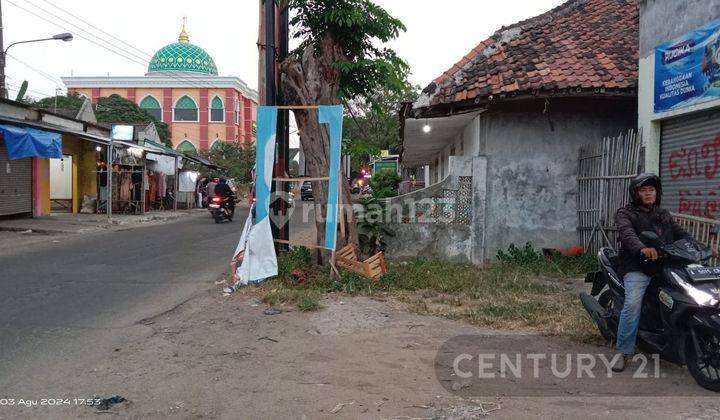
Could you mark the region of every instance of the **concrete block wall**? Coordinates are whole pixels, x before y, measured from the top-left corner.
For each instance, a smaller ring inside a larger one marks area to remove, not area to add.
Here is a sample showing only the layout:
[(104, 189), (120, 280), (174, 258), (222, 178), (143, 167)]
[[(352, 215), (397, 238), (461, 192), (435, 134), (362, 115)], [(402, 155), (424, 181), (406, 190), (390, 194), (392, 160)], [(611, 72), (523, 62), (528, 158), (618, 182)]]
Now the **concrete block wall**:
[[(390, 218), (386, 224), (387, 228), (394, 232), (394, 236), (386, 237), (387, 245), (386, 253), (393, 258), (421, 257), (428, 258), (438, 258), (446, 260), (469, 263), (473, 262), (473, 254), (475, 237), (472, 231), (472, 226), (467, 224), (429, 223), (422, 221), (422, 217), (416, 211), (423, 203), (438, 197), (443, 197), (446, 190), (456, 190), (460, 188), (459, 177), (471, 177), (474, 173), (474, 160), (479, 158), (452, 156), (447, 161), (448, 175), (442, 181), (420, 190), (386, 200), (385, 204), (390, 213)], [(404, 217), (409, 218), (409, 222), (402, 223)]]
[(634, 126), (635, 114), (556, 113), (549, 121), (548, 116), (535, 112), (512, 112), (489, 115), (483, 122), (481, 145), (487, 158), (487, 174), (485, 224), (485, 258), (493, 259), (498, 250), (506, 248), (512, 243), (519, 245), (529, 242), (536, 248), (547, 247), (565, 247), (577, 244), (576, 181), (579, 149), (583, 146), (599, 141), (606, 136), (614, 136)]

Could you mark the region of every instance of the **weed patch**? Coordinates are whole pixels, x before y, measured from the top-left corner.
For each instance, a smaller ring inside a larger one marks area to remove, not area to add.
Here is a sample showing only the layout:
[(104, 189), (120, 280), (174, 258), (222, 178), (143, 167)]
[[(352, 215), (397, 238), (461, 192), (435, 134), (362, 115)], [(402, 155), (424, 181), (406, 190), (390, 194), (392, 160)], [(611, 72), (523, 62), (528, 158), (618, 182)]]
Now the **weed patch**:
[(410, 311), (465, 321), (475, 325), (495, 328), (536, 330), (548, 335), (560, 335), (583, 341), (596, 341), (597, 334), (571, 286), (573, 277), (578, 277), (588, 269), (593, 269), (594, 259), (586, 256), (574, 257), (557, 256), (551, 261), (541, 258), (532, 257), (526, 251), (521, 260), (505, 259), (483, 269), (472, 265), (424, 259), (388, 263), (388, 273), (378, 281), (369, 280), (350, 272), (343, 271), (339, 279), (312, 265), (312, 253), (302, 247), (279, 256), (279, 277), (263, 282), (258, 288), (264, 302), (270, 305), (292, 304), (302, 311), (314, 311), (321, 308), (320, 301), (323, 294), (335, 292), (349, 295), (384, 296), (404, 303)]

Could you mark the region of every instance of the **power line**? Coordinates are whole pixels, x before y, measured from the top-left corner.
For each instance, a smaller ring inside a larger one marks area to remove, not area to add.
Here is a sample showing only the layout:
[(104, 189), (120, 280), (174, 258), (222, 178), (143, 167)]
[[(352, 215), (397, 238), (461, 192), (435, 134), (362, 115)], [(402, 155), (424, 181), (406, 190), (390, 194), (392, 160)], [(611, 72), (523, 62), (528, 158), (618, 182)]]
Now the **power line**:
[(36, 72), (45, 78), (51, 81), (55, 84), (62, 84), (62, 81), (47, 73), (13, 56), (6, 53), (6, 56), (11, 58), (16, 61), (30, 69)]
[[(71, 25), (76, 28), (93, 37), (141, 60), (144, 67), (147, 61), (151, 60), (153, 56), (146, 52), (101, 29), (82, 19), (76, 14), (51, 3), (46, 0), (41, 0), (64, 13), (72, 18), (80, 21), (120, 42), (141, 53), (142, 55), (135, 53), (117, 45), (65, 19), (51, 12), (44, 9), (28, 0), (26, 0), (27, 3), (44, 12)], [(214, 87), (210, 84), (191, 76), (171, 75), (174, 79), (191, 83), (194, 81), (198, 83), (204, 84), (204, 86), (192, 85), (195, 87)]]
[[(49, 97), (56, 96), (55, 94), (51, 95), (45, 92), (38, 91), (33, 89), (27, 88), (26, 92), (31, 92), (45, 97)], [(11, 83), (6, 83), (6, 85), (14, 89), (20, 90), (21, 86)]]
[[(145, 56), (146, 57), (139, 57), (136, 53), (135, 56), (147, 61), (149, 61), (155, 56), (111, 34), (79, 17), (76, 13), (71, 12), (59, 6), (53, 4), (46, 0), (41, 0), (44, 2), (74, 19), (78, 20), (108, 36), (133, 49)], [(214, 87), (212, 84), (190, 75), (170, 75), (169, 76), (177, 80), (189, 82), (195, 81), (199, 83), (203, 83), (205, 86), (210, 88)], [(51, 13), (35, 5), (33, 6), (47, 13)], [(103, 39), (103, 41), (116, 47), (114, 44)], [(86, 34), (91, 32), (85, 30)], [(92, 35), (100, 39), (97, 35)], [(32, 4), (29, 0), (28, 3)], [(78, 25), (72, 25), (76, 27)], [(194, 85), (193, 85), (195, 87), (199, 87)]]
[(50, 11), (46, 10), (30, 1), (26, 0), (26, 3), (47, 14), (65, 23), (87, 35), (118, 49), (119, 50), (131, 56), (140, 60), (146, 60), (146, 58), (123, 48), (117, 46), (103, 38), (102, 38), (67, 20), (62, 17), (55, 14)]
[(153, 57), (150, 54), (134, 46), (111, 34), (79, 17), (78, 15), (62, 8), (52, 3), (47, 0), (42, 0), (42, 1), (58, 10), (59, 10), (69, 15), (91, 27), (129, 47), (134, 49), (139, 52), (149, 57)]
[[(106, 46), (86, 37), (81, 34), (76, 34), (77, 36), (90, 42), (114, 54), (115, 54), (139, 64), (143, 64), (134, 59), (111, 49)], [(15, 3), (9, 0), (7, 2), (20, 9), (41, 19), (63, 30), (69, 31), (68, 29), (54, 22), (47, 18), (42, 16)]]
[[(146, 66), (146, 63), (137, 60), (137, 59), (114, 50), (91, 39), (81, 34), (76, 34), (77, 36), (90, 42), (112, 53), (122, 57), (144, 67)], [(68, 29), (56, 23), (49, 19), (19, 5), (10, 0), (7, 0), (7, 2), (18, 8), (51, 24), (63, 30), (68, 31)], [(168, 76), (174, 79), (188, 83), (193, 87), (197, 88), (212, 87), (212, 85), (200, 86), (193, 84), (191, 79), (185, 79), (172, 74), (167, 73)], [(90, 34), (92, 36), (97, 38), (106, 43), (114, 47), (118, 47), (113, 44), (103, 39)], [(28, 3), (33, 5), (34, 7), (39, 8), (39, 6), (33, 4), (28, 1)], [(201, 81), (197, 80), (200, 83), (208, 83)], [(88, 32), (83, 30), (84, 33), (90, 33)], [(57, 16), (50, 13), (52, 15), (57, 17)], [(40, 10), (44, 10), (40, 8)]]

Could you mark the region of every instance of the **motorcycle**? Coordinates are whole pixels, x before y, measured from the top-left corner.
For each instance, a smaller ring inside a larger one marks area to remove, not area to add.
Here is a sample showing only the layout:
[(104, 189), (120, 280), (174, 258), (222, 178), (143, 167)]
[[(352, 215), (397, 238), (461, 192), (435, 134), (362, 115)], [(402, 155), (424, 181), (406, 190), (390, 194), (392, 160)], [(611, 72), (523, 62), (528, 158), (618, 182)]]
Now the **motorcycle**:
[(234, 197), (225, 197), (215, 196), (210, 199), (208, 207), (210, 212), (216, 223), (221, 223), (225, 219), (231, 222), (234, 215), (234, 208), (230, 204), (230, 200), (234, 200)]
[[(707, 267), (703, 265), (712, 255), (710, 248), (685, 238), (667, 245), (653, 232), (642, 232), (640, 236), (643, 242), (657, 249), (663, 272), (653, 277), (644, 296), (636, 343), (641, 349), (658, 354), (664, 360), (680, 365), (686, 365), (691, 375), (700, 386), (716, 392), (720, 392), (720, 267)], [(593, 284), (590, 293), (581, 292), (579, 298), (604, 338), (611, 344), (616, 340), (619, 319), (625, 296), (623, 280), (618, 274), (618, 257), (611, 248), (603, 248), (598, 252), (599, 270), (587, 274), (584, 282)]]

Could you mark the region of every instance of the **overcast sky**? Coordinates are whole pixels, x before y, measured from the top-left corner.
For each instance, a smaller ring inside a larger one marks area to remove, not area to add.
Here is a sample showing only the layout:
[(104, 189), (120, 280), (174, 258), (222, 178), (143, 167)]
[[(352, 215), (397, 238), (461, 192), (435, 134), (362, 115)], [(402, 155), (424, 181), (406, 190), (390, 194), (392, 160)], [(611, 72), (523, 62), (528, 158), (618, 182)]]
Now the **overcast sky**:
[[(257, 58), (258, 0), (127, 0), (121, 1), (99, 0), (1, 0), (2, 8), (5, 46), (17, 41), (47, 37), (62, 32), (72, 32), (76, 38), (70, 42), (53, 41), (13, 46), (8, 53), (6, 73), (12, 99), (23, 80), (29, 81), (29, 95), (35, 97), (53, 96), (57, 87), (65, 90), (59, 78), (63, 76), (136, 76), (145, 74), (150, 56), (164, 45), (177, 41), (183, 15), (188, 17), (187, 29), (191, 42), (202, 47), (214, 58), (220, 74), (241, 77), (251, 88), (257, 88)], [(375, 0), (406, 25), (407, 31), (390, 45), (411, 65), (411, 83), (425, 86), (499, 28), (542, 13), (562, 3), (557, 0)], [(43, 16), (45, 20), (28, 12)]]

